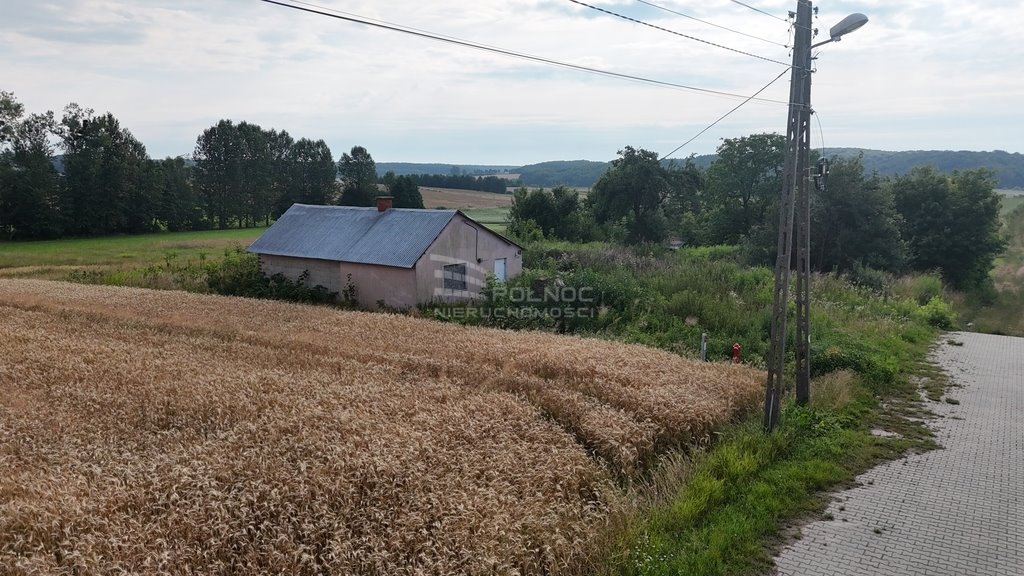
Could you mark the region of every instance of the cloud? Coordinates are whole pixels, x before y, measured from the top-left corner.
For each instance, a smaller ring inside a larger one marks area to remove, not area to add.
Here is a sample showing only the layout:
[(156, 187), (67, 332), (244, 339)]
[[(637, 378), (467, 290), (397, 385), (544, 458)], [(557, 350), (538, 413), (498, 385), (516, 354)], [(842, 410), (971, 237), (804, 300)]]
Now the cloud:
[[(418, 38), (262, 3), (227, 0), (66, 0), (17, 4), (0, 25), (0, 64), (5, 70), (3, 89), (14, 91), (30, 110), (59, 109), (70, 101), (112, 112), (157, 155), (188, 153), (201, 130), (225, 117), (287, 130), (297, 137), (325, 138), (335, 152), (366, 144), (378, 159), (495, 163), (517, 163), (563, 158), (609, 159), (624, 145), (672, 149), (737, 104), (737, 100), (610, 79)], [(1020, 115), (1015, 112), (1024, 87), (1015, 70), (1024, 55), (1013, 28), (1024, 16), (1017, 2), (992, 2), (981, 8), (945, 0), (892, 2), (821, 1), (817, 27), (824, 31), (849, 12), (867, 12), (872, 22), (842, 42), (823, 47), (816, 64), (813, 101), (832, 145), (957, 148), (974, 141), (977, 147), (1019, 150)], [(740, 94), (751, 94), (782, 71), (784, 67), (605, 15), (563, 0), (395, 1), (387, 2), (318, 0), (317, 4), (370, 18), (581, 65)], [(597, 4), (684, 34), (785, 62), (790, 57), (787, 49), (631, 2), (622, 1)], [(791, 34), (787, 24), (731, 3), (713, 4), (661, 0), (654, 3), (785, 44)], [(783, 130), (786, 107), (752, 102), (680, 153), (713, 151), (720, 139), (768, 129)], [(794, 2), (766, 0), (750, 4), (784, 17)], [(784, 77), (762, 96), (788, 100), (788, 83)]]

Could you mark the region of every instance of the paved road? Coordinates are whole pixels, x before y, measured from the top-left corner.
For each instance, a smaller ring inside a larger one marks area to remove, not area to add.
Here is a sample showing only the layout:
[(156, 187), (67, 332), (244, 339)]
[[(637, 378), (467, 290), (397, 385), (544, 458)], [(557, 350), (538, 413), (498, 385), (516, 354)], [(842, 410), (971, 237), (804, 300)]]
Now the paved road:
[(858, 477), (861, 486), (838, 494), (827, 510), (835, 519), (816, 521), (803, 528), (803, 538), (784, 549), (776, 561), (779, 576), (948, 575), (989, 575), (1024, 576), (1024, 339), (957, 332), (947, 338), (964, 343), (956, 347), (945, 342), (931, 355), (958, 386), (947, 393), (960, 404), (928, 402), (929, 408), (941, 416), (931, 424), (943, 449), (884, 464)]

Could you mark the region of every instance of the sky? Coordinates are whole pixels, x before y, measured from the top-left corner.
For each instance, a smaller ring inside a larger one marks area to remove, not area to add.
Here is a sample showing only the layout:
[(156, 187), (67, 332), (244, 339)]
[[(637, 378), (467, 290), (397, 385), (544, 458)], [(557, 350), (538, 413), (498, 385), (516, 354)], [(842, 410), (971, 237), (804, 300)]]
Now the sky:
[[(626, 145), (667, 154), (744, 101), (740, 98), (608, 77), (472, 49), (295, 10), (257, 0), (0, 0), (0, 90), (11, 91), (29, 112), (60, 111), (70, 102), (114, 115), (157, 157), (190, 155), (200, 132), (224, 118), (287, 131), (295, 138), (325, 139), (336, 157), (357, 144), (366, 147), (378, 162), (520, 165), (551, 160), (610, 160)], [(871, 22), (842, 40), (818, 48), (812, 84), (813, 146), (902, 150), (1001, 150), (1024, 153), (1024, 44), (1018, 39), (1024, 1), (992, 0), (983, 4), (949, 0), (820, 0), (815, 42), (828, 39), (828, 29), (852, 11), (866, 14)], [(681, 85), (749, 97), (777, 77), (758, 97), (781, 102), (750, 101), (673, 156), (713, 153), (722, 140), (760, 132), (785, 132), (792, 31), (786, 19), (797, 0), (673, 0), (587, 2), (671, 32), (623, 19), (565, 0), (309, 0), (311, 6), (561, 62)]]

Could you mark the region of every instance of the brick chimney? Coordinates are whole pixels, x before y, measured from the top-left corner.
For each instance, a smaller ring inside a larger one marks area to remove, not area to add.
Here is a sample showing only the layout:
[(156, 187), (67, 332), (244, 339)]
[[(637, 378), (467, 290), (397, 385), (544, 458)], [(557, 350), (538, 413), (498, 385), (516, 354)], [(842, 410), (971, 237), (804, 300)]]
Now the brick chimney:
[(376, 199), (377, 211), (382, 212), (387, 211), (393, 207), (393, 196), (377, 196)]

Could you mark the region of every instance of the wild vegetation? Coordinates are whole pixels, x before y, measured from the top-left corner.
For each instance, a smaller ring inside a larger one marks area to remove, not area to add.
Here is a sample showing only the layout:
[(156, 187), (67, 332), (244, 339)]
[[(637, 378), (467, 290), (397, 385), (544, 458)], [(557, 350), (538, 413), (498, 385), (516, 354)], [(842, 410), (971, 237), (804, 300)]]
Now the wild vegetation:
[[(756, 134), (722, 141), (716, 160), (704, 171), (689, 160), (681, 165), (661, 163), (655, 153), (626, 146), (584, 200), (567, 188), (515, 192), (509, 215), (509, 232), (525, 242), (543, 238), (574, 241), (600, 240), (628, 244), (661, 243), (670, 240), (688, 246), (742, 245), (745, 262), (756, 266), (775, 262), (779, 192), (782, 187), (784, 137), (776, 134)], [(835, 159), (828, 174), (816, 178), (813, 191), (811, 267), (821, 272), (853, 272), (869, 269), (895, 274), (938, 272), (952, 288), (983, 293), (992, 289), (988, 271), (1006, 244), (1000, 234), (999, 203), (993, 172), (984, 169), (943, 174), (930, 167), (916, 168), (908, 174), (888, 179), (865, 175), (862, 159)]]
[(1024, 196), (1003, 196), (1002, 201), (1001, 219), (1003, 224), (1002, 233), (1007, 245), (1006, 250), (996, 259), (991, 274), (994, 284), (994, 291), (987, 294), (949, 294), (961, 312), (965, 323), (971, 323), (973, 329), (984, 332), (1017, 336), (1024, 336)]
[(56, 572), (165, 571), (186, 565), (198, 572), (387, 573), (567, 573), (585, 565), (604, 526), (623, 513), (622, 485), (667, 448), (704, 443), (712, 429), (758, 404), (761, 372), (742, 366), (698, 363), (648, 348), (548, 334), (472, 329), (395, 315), (342, 312), (265, 301), (40, 281), (4, 280), (0, 282), (5, 358), (0, 377), (0, 464), (0, 564), (7, 573)]

